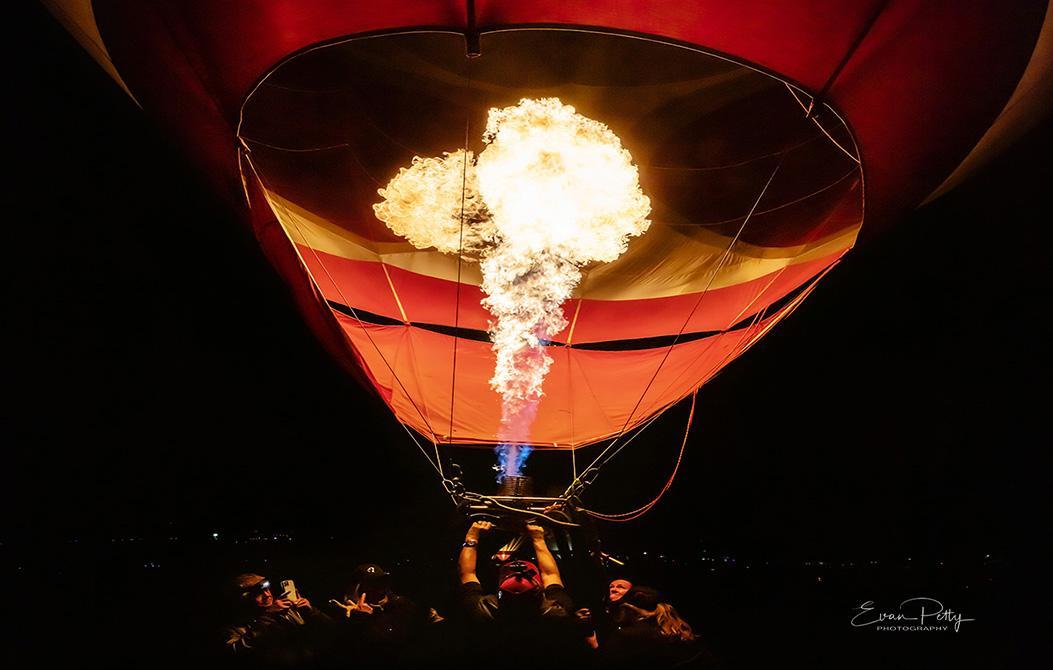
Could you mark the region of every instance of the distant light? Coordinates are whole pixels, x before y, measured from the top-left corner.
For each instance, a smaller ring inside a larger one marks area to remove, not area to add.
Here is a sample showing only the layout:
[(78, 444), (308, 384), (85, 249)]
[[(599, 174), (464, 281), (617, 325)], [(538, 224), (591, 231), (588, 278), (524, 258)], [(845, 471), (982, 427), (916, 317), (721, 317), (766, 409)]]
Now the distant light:
[(218, 539), (219, 537), (219, 533), (217, 532), (213, 532), (212, 534), (212, 538), (214, 539)]

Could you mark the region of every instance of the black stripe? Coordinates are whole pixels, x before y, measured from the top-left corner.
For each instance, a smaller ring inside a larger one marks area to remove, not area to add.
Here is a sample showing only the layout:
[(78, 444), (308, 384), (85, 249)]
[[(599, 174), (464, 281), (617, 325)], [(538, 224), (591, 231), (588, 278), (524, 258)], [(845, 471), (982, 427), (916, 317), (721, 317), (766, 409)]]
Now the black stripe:
[[(673, 334), (642, 338), (600, 341), (567, 345), (556, 342), (545, 342), (546, 346), (568, 347), (583, 350), (608, 351), (627, 351), (669, 347), (674, 344), (681, 344), (747, 328), (753, 323), (756, 316), (756, 312), (723, 331), (697, 331), (678, 335)], [(399, 320), (358, 309), (353, 309), (341, 303), (331, 300), (327, 300), (328, 305), (335, 311), (369, 324), (393, 326), (405, 325), (462, 339), (490, 343), (490, 337), (486, 331), (435, 324), (415, 322), (405, 323)], [(812, 284), (809, 280), (769, 306), (766, 311), (772, 315), (785, 307), (802, 293)]]

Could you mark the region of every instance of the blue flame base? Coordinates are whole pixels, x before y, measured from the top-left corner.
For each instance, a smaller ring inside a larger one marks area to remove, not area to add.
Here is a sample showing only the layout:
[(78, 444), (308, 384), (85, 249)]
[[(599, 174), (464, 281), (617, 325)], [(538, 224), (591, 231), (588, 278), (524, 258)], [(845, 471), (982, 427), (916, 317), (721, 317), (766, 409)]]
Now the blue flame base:
[(531, 446), (516, 444), (499, 444), (495, 449), (498, 461), (497, 468), (497, 482), (501, 483), (506, 477), (515, 476), (522, 476), (523, 469), (528, 458), (532, 451)]

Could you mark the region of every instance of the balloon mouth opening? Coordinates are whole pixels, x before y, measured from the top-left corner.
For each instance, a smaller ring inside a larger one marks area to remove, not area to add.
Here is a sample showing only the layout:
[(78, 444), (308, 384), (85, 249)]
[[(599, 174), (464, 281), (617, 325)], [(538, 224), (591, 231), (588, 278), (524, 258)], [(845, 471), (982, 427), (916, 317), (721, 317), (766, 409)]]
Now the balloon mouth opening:
[[(437, 443), (491, 449), (500, 442), (530, 442), (546, 450), (582, 447), (628, 433), (694, 390), (665, 380), (666, 370), (679, 365), (685, 381), (708, 380), (740, 353), (722, 347), (755, 341), (753, 335), (796, 305), (795, 294), (852, 245), (862, 218), (862, 172), (833, 141), (852, 152), (855, 141), (833, 109), (807, 119), (808, 96), (792, 83), (690, 44), (616, 32), (568, 28), (494, 30), (480, 34), (482, 58), (466, 60), (463, 33), (408, 31), (347, 37), (306, 49), (278, 63), (246, 97), (238, 130), (246, 189), (255, 208), (266, 203), (346, 337), (341, 343), (402, 423)], [(481, 155), (488, 110), (556, 96), (585, 116), (608, 125), (632, 154), (642, 191), (652, 200), (651, 229), (615, 261), (580, 265), (585, 276), (563, 310), (568, 327), (537, 339), (554, 360), (530, 433), (500, 435), (500, 401), (488, 383), (493, 370), (472, 361), (483, 360), (488, 314), (472, 301), (482, 284), (479, 253), (449, 254), (414, 247), (375, 218), (376, 191), (415, 156), (435, 157), (456, 149)], [(784, 273), (778, 264), (817, 239), (826, 246), (807, 274), (786, 271), (776, 287), (765, 293), (767, 279)], [(614, 377), (603, 371), (629, 349), (641, 360), (658, 351), (653, 369)], [(712, 269), (728, 249), (734, 251), (734, 279)], [(712, 317), (737, 284), (749, 295)], [(648, 394), (649, 377), (667, 348), (673, 352)], [(785, 165), (757, 205), (772, 168), (782, 159)], [(677, 353), (692, 346), (706, 353), (680, 361)], [(529, 465), (540, 483), (546, 476), (542, 465)], [(614, 391), (631, 399), (625, 412)], [(708, 293), (695, 311), (694, 297)], [(427, 361), (446, 360), (442, 368)]]

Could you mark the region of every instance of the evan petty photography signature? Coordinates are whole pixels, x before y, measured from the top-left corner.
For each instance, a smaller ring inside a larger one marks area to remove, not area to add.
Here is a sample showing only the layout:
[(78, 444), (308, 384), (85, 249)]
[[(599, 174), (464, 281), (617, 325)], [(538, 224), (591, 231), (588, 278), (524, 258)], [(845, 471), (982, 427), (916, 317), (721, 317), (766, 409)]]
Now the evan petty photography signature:
[(852, 627), (870, 627), (874, 630), (889, 631), (943, 631), (952, 630), (956, 633), (960, 632), (962, 623), (976, 621), (971, 618), (965, 618), (964, 614), (945, 607), (939, 600), (927, 597), (914, 597), (902, 601), (896, 610), (883, 610), (876, 607), (873, 601), (866, 601), (859, 605), (851, 621)]

